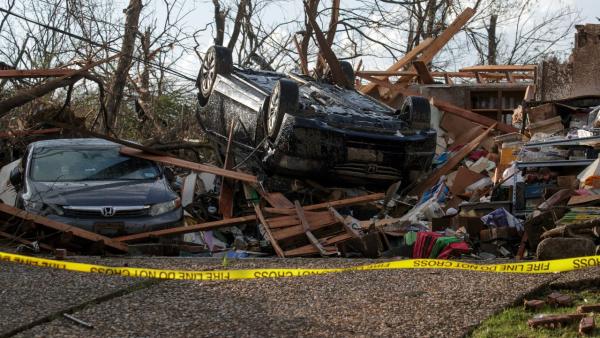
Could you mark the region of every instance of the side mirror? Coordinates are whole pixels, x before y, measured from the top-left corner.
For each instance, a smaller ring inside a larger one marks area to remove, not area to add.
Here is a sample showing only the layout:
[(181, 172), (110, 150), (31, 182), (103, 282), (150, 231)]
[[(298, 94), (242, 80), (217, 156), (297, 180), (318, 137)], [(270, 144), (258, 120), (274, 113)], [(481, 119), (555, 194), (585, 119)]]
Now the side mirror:
[(175, 175), (172, 169), (168, 167), (163, 167), (163, 172), (165, 176), (165, 177), (168, 181), (172, 183), (175, 179)]
[(14, 168), (13, 168), (10, 173), (9, 180), (12, 186), (16, 188), (19, 188), (23, 182), (23, 176), (21, 170), (22, 169), (18, 166)]

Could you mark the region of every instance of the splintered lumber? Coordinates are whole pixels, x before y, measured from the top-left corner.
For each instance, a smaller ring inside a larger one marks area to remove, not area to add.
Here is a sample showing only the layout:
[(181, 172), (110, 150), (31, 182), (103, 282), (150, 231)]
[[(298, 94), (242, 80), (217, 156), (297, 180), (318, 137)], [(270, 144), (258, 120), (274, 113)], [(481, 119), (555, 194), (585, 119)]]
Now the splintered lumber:
[(61, 68), (57, 69), (41, 69), (19, 70), (12, 69), (6, 70), (0, 70), (0, 78), (36, 78), (57, 77), (66, 76), (73, 73), (76, 69)]
[(417, 60), (418, 61), (413, 61), (413, 63), (412, 64), (420, 78), (422, 83), (425, 84), (431, 84), (435, 83), (434, 79), (433, 79), (432, 75), (427, 68), (427, 66), (423, 61)]
[(351, 223), (347, 221), (347, 219), (342, 216), (338, 213), (336, 209), (330, 207), (329, 210), (332, 214), (338, 221), (339, 222), (344, 225), (344, 228), (349, 235), (355, 238), (360, 238), (360, 235), (357, 230), (353, 228)]
[[(440, 35), (436, 37), (434, 41), (426, 48), (418, 59), (418, 61), (421, 61), (426, 64), (430, 63), (437, 54), (457, 32), (459, 32), (462, 28), (475, 13), (475, 10), (471, 8), (466, 8)], [(412, 80), (414, 76), (410, 75), (400, 77), (397, 82), (406, 86)], [(390, 103), (398, 96), (397, 92), (392, 92), (388, 99)], [(416, 70), (412, 66), (411, 70)]]
[(129, 235), (113, 238), (115, 241), (126, 242), (143, 239), (166, 236), (173, 235), (179, 235), (193, 232), (214, 230), (223, 227), (243, 224), (251, 222), (257, 219), (255, 215), (246, 216), (215, 221), (196, 224), (165, 229)]
[(120, 242), (114, 239), (104, 236), (70, 225), (49, 219), (45, 217), (24, 211), (5, 204), (0, 203), (0, 219), (4, 219), (4, 220), (15, 217), (25, 221), (31, 222), (38, 226), (62, 233), (67, 233), (71, 236), (75, 237), (95, 243), (101, 242), (105, 246), (121, 252), (127, 252), (128, 248), (126, 244)]
[(319, 252), (322, 256), (326, 256), (328, 254), (323, 247), (319, 242), (319, 241), (310, 230), (310, 226), (305, 216), (304, 217), (304, 212), (298, 200), (294, 202), (297, 215), (301, 222), (302, 228), (305, 234), (309, 241)]
[(260, 207), (256, 202), (254, 205), (254, 207), (256, 215), (263, 226), (267, 235), (268, 239), (272, 246), (279, 258), (280, 257), (285, 257), (285, 253), (284, 252), (279, 245), (277, 241), (274, 237), (269, 225), (269, 224), (265, 218), (263, 213)]
[(499, 122), (495, 120), (460, 107), (456, 106), (445, 101), (434, 99), (432, 104), (442, 111), (456, 115), (468, 120), (479, 124), (488, 127), (495, 124), (497, 129), (505, 133), (512, 133), (519, 132), (519, 130), (510, 125), (503, 123)]
[(514, 71), (520, 72), (524, 72), (535, 71), (537, 67), (536, 65), (479, 65), (473, 66), (463, 68), (458, 71), (463, 72), (516, 72)]
[[(34, 243), (17, 236), (1, 231), (0, 232), (0, 236), (10, 239), (10, 240), (18, 242), (29, 246), (32, 247), (34, 246)], [(54, 247), (50, 245), (48, 245), (44, 243), (40, 243), (38, 242), (39, 249), (40, 248), (49, 251), (54, 251)]]
[[(316, 212), (304, 211), (305, 216), (311, 225), (315, 227), (314, 231), (317, 226), (323, 226), (335, 223), (335, 220), (332, 215), (326, 212)], [(274, 217), (275, 218), (269, 218), (269, 224), (271, 229), (275, 230), (292, 226), (299, 225), (300, 221), (297, 215), (295, 213), (294, 215)]]
[[(304, 224), (298, 215), (295, 217), (295, 223), (284, 227), (276, 228), (270, 225), (273, 223), (270, 218), (266, 220), (268, 222), (272, 231), (273, 237), (275, 240), (280, 241), (303, 235), (307, 229), (310, 231), (316, 231), (338, 223), (334, 218), (326, 212), (322, 212), (310, 218), (306, 218)], [(304, 225), (308, 225), (306, 229)]]
[(141, 234), (137, 234), (115, 238), (122, 241), (130, 241), (145, 238), (184, 234), (193, 232), (214, 230), (221, 228), (255, 222), (258, 218), (254, 215), (248, 215), (239, 217), (220, 220), (173, 228), (149, 232)]
[[(416, 57), (435, 40), (431, 37), (424, 40), (418, 45), (410, 51), (403, 57), (387, 69), (387, 72), (396, 72), (404, 67), (409, 63)], [(361, 93), (368, 94), (378, 85), (376, 83), (372, 82), (360, 88)], [(386, 74), (380, 74), (384, 76), (377, 78), (380, 80), (386, 80)], [(416, 75), (416, 73), (413, 74)]]
[[(337, 235), (327, 238), (320, 240), (323, 242), (324, 248), (328, 254), (336, 254), (338, 251), (334, 244), (345, 241), (351, 239), (350, 235), (346, 233), (342, 233)], [(286, 250), (285, 253), (286, 257), (294, 257), (312, 255), (319, 254), (316, 248), (311, 244), (302, 246), (292, 249)]]
[(420, 195), (428, 189), (434, 186), (442, 176), (447, 174), (463, 160), (467, 156), (477, 148), (480, 144), (491, 132), (496, 126), (492, 125), (483, 133), (466, 145), (464, 146), (458, 151), (445, 163), (441, 167), (437, 169), (426, 179), (415, 186), (407, 195)]
[[(454, 105), (446, 101), (435, 99), (436, 97), (424, 96), (432, 101), (432, 105), (445, 112), (455, 115), (484, 126), (489, 127), (493, 125), (499, 130), (505, 133), (518, 133), (519, 130), (510, 125), (503, 123), (460, 107)], [(378, 85), (389, 88), (391, 93), (400, 93), (405, 96), (422, 96), (421, 94), (413, 90), (403, 88), (398, 84), (391, 84), (389, 81), (365, 76), (370, 81), (376, 82)]]
[[(318, 210), (322, 209), (326, 209), (330, 207), (338, 207), (347, 206), (371, 202), (377, 201), (381, 200), (385, 198), (385, 193), (375, 193), (373, 194), (360, 196), (339, 200), (305, 206), (302, 208), (306, 211)], [(265, 208), (266, 212), (277, 214), (292, 215), (297, 212), (292, 208)]]
[(280, 192), (270, 193), (266, 192), (260, 195), (273, 207), (276, 208), (294, 208), (294, 204), (281, 193)]
[[(388, 77), (395, 76), (402, 76), (406, 75), (417, 76), (419, 72), (413, 71), (380, 71), (363, 70), (359, 71), (355, 71), (355, 75), (359, 77), (370, 76), (375, 76), (377, 79), (384, 80)], [(470, 72), (430, 72), (432, 77), (441, 77), (448, 78), (446, 77), (474, 78), (477, 76), (476, 73)], [(497, 80), (506, 78), (506, 74), (493, 72), (495, 73), (477, 73), (481, 78)], [(512, 74), (513, 79), (532, 79), (535, 77), (530, 74)], [(366, 88), (366, 84), (363, 88)]]
[(223, 169), (218, 167), (198, 163), (184, 160), (175, 157), (150, 154), (140, 150), (125, 146), (120, 148), (120, 152), (125, 155), (149, 160), (192, 170), (201, 172), (205, 172), (250, 183), (256, 184), (258, 181), (256, 176), (251, 175), (235, 171)]

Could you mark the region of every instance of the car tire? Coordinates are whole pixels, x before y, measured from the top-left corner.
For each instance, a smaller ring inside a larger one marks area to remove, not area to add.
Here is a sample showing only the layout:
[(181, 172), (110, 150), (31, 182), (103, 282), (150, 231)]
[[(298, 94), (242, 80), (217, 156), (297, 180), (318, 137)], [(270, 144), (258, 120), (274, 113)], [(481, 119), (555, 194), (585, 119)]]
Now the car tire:
[(355, 80), (355, 75), (353, 67), (351, 63), (346, 61), (341, 61), (340, 64), (343, 73), (349, 84), (352, 88), (354, 88)]
[(267, 111), (265, 124), (267, 132), (267, 136), (273, 141), (279, 133), (283, 119), (286, 113), (291, 114), (295, 113), (298, 109), (299, 101), (299, 89), (297, 83), (288, 79), (280, 79), (275, 86), (271, 95), (269, 102), (269, 106)]
[(423, 97), (419, 96), (407, 96), (404, 101), (404, 102), (400, 111), (401, 116), (408, 122), (411, 128), (418, 129), (427, 129), (431, 127), (431, 109), (430, 105), (429, 100)]
[(207, 103), (213, 88), (217, 75), (228, 75), (232, 73), (233, 69), (233, 64), (232, 51), (227, 48), (219, 46), (213, 46), (208, 49), (202, 62), (195, 86), (199, 89), (198, 100), (201, 106), (203, 106)]

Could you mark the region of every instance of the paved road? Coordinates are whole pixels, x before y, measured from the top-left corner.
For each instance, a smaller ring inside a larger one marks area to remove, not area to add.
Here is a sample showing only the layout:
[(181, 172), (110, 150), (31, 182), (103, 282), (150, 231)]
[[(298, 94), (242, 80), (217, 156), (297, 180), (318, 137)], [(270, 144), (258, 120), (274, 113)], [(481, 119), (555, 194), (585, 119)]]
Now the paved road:
[[(443, 270), (362, 271), (298, 278), (208, 282), (184, 281), (164, 281), (104, 276), (24, 266), (3, 262), (0, 266), (0, 336), (109, 336), (114, 337), (137, 336), (341, 336), (388, 336), (453, 337), (462, 336), (483, 320), (503, 308), (513, 304), (527, 294), (549, 285), (568, 286), (583, 280), (597, 285), (600, 281), (600, 268), (561, 274), (540, 275), (497, 274), (478, 272)], [(201, 258), (79, 258), (78, 260), (118, 266), (126, 264), (131, 266), (199, 270), (220, 268), (221, 260)], [(230, 268), (277, 267), (329, 267), (359, 264), (366, 261), (335, 259), (256, 259), (230, 262)], [(94, 329), (88, 329), (60, 316), (65, 311), (93, 325)]]

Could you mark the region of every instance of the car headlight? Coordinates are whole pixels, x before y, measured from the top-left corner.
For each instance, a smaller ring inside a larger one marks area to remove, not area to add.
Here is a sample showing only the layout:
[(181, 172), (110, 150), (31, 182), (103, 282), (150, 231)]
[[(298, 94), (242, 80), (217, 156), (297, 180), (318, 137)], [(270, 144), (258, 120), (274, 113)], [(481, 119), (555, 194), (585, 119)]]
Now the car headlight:
[(149, 213), (150, 216), (157, 216), (174, 210), (180, 207), (181, 203), (179, 198), (176, 199), (171, 201), (155, 204), (151, 206)]
[(24, 201), (24, 208), (26, 211), (35, 213), (44, 216), (49, 215), (53, 215), (51, 214), (62, 216), (64, 213), (61, 207), (57, 205), (45, 203), (38, 201)]

